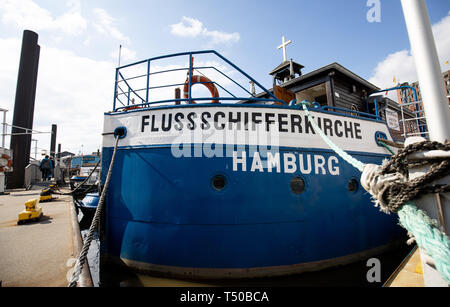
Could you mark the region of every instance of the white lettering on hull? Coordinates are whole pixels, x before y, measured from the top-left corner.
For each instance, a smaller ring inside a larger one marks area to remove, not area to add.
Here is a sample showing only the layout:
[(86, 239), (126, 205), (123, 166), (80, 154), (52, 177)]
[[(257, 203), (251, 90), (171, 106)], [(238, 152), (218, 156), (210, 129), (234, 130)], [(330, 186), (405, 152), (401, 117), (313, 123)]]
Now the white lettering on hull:
[(247, 157), (247, 151), (238, 152), (234, 151), (233, 154), (233, 172), (245, 172), (249, 171), (253, 173), (278, 173), (293, 174), (299, 172), (304, 175), (309, 175), (313, 174), (318, 175), (324, 175), (339, 176), (340, 174), (339, 159), (335, 156), (331, 156), (327, 158), (322, 155), (303, 154), (281, 153), (274, 153), (268, 152), (267, 157), (263, 159), (259, 152), (255, 152), (252, 157)]
[[(120, 146), (125, 147), (170, 146), (174, 157), (178, 158), (201, 157), (211, 158), (220, 157), (232, 157), (233, 151), (240, 151), (239, 146), (247, 146), (261, 152), (266, 148), (270, 151), (277, 148), (316, 149), (329, 149), (328, 145), (317, 135), (303, 110), (281, 108), (219, 107), (211, 107), (180, 108), (145, 110), (120, 114), (105, 114), (103, 148), (114, 147), (114, 138), (110, 133), (118, 127), (126, 127), (128, 136), (120, 141)], [(321, 112), (315, 112), (313, 109), (312, 113), (316, 122), (323, 131), (334, 143), (345, 151), (364, 152), (387, 155), (386, 149), (377, 145), (375, 141), (375, 133), (381, 132), (387, 135), (389, 140), (390, 135), (385, 123), (376, 121)], [(323, 172), (328, 168), (327, 161), (322, 160), (318, 157), (303, 157), (306, 161), (302, 164), (296, 163), (298, 168), (303, 168), (307, 173), (312, 166), (311, 172)], [(293, 172), (293, 156), (280, 155), (279, 157), (273, 154), (270, 162), (275, 166), (269, 169), (273, 172), (278, 172), (278, 157), (281, 164), (288, 164), (287, 172)], [(260, 163), (256, 160), (254, 167), (255, 172), (261, 169)], [(296, 161), (303, 161), (297, 156)], [(249, 164), (248, 171), (253, 166)]]

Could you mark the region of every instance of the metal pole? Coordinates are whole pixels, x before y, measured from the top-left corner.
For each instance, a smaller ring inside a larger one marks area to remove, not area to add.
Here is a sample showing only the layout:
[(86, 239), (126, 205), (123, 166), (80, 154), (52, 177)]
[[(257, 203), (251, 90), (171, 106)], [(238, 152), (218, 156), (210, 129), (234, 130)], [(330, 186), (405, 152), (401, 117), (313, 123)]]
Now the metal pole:
[(404, 106), (401, 105), (400, 107), (401, 109), (402, 117), (403, 131), (403, 135), (406, 140), (407, 135), (406, 130), (405, 118), (404, 113)]
[(53, 124), (52, 127), (51, 141), (50, 148), (50, 155), (55, 161), (56, 151), (56, 145), (57, 129), (57, 125), (55, 124)]
[(35, 142), (35, 150), (34, 157), (35, 155), (35, 160), (37, 160), (37, 144), (38, 140), (34, 139), (32, 139), (32, 142)]
[(61, 159), (61, 144), (58, 144), (58, 149), (57, 160), (59, 166)]
[(189, 84), (188, 95), (189, 101), (188, 99), (188, 104), (191, 104), (192, 102), (192, 96), (191, 98), (192, 91), (191, 86), (192, 88), (192, 77), (193, 61), (193, 57), (191, 52), (189, 55)]
[[(32, 31), (26, 30), (23, 32), (22, 47), (20, 57), (19, 67), (16, 92), (12, 125), (32, 130), (33, 122), (35, 100), (40, 50), (38, 43), (38, 35)], [(13, 153), (13, 172), (7, 174), (8, 179), (7, 182), (8, 188), (12, 189), (24, 187), (24, 183), (25, 169), (29, 162), (31, 146), (31, 134), (25, 135), (13, 135), (21, 131), (14, 127), (11, 132), (10, 148)]]
[(147, 80), (146, 97), (146, 103), (149, 103), (149, 92), (150, 76), (150, 60), (148, 60), (147, 67)]
[(118, 63), (118, 67), (120, 67), (121, 61), (121, 55), (122, 45), (120, 45), (119, 48), (119, 54)]
[(115, 112), (116, 108), (116, 102), (118, 94), (118, 80), (119, 74), (119, 70), (118, 68), (116, 69), (115, 84), (114, 95), (113, 108), (113, 112)]
[[(441, 71), (434, 39), (426, 5), (424, 0), (401, 0), (407, 28), (411, 45), (411, 49), (415, 62), (422, 94), (422, 101), (426, 116), (431, 141), (437, 141), (443, 143), (450, 139), (450, 113), (446, 96), (446, 90), (442, 81)], [(417, 207), (423, 210), (433, 219), (440, 220), (442, 228), (450, 222), (450, 207), (449, 200), (450, 193), (443, 193), (442, 204), (440, 196), (431, 195), (426, 195), (414, 201)], [(428, 261), (428, 257), (421, 249), (420, 252), (425, 286), (449, 286), (436, 269), (433, 264)], [(409, 173), (410, 179), (412, 179), (422, 176), (429, 171), (429, 167), (424, 166), (410, 169)], [(450, 176), (448, 176), (433, 183), (436, 184), (448, 184), (450, 181)], [(418, 141), (412, 138), (405, 141), (405, 146)]]
[(3, 125), (2, 142), (2, 148), (5, 148), (5, 139), (7, 131), (5, 130), (7, 129), (6, 122), (6, 112), (8, 112), (8, 110), (3, 109), (1, 110), (3, 113)]
[(431, 140), (444, 143), (446, 140), (450, 140), (450, 113), (446, 96), (446, 92), (442, 81), (441, 70), (431, 26), (428, 15), (428, 11), (424, 0), (401, 0), (402, 5), (411, 45), (412, 52), (415, 62), (422, 94), (422, 99), (426, 115), (428, 119), (433, 119), (427, 121)]

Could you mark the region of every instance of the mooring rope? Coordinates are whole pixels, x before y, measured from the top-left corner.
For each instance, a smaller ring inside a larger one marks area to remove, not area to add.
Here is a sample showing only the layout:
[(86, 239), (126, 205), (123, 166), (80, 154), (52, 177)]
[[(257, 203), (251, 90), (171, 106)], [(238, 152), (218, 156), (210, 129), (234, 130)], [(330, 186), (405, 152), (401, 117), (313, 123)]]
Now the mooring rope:
[(378, 143), (388, 150), (392, 155), (395, 155), (395, 152), (391, 150), (391, 149), (387, 144), (382, 141), (378, 141)]
[(309, 111), (306, 106), (306, 105), (310, 103), (306, 101), (301, 102), (301, 103), (305, 112), (308, 117), (309, 121), (312, 125), (314, 129), (330, 147), (331, 148), (340, 156), (346, 161), (356, 168), (362, 172), (363, 172), (364, 164), (351, 156), (345, 152), (345, 151), (338, 147), (335, 143), (330, 140), (318, 126), (314, 119), (309, 112)]
[(113, 153), (111, 160), (104, 187), (101, 194), (98, 205), (95, 212), (88, 234), (84, 242), (82, 249), (78, 258), (76, 262), (74, 271), (71, 279), (68, 286), (71, 287), (76, 287), (80, 275), (84, 264), (86, 262), (87, 256), (91, 242), (94, 236), (94, 233), (97, 229), (100, 219), (104, 202), (111, 177), (117, 150), (120, 137), (116, 135), (116, 140)]
[(412, 230), (412, 233), (417, 244), (425, 253), (433, 259), (434, 265), (440, 273), (444, 280), (450, 284), (450, 238), (441, 232), (435, 223), (424, 211), (417, 208), (412, 202), (407, 202), (398, 212), (399, 221), (401, 225), (408, 230)]
[[(67, 193), (59, 192), (54, 192), (54, 194), (61, 195), (72, 195), (77, 191), (89, 180), (100, 164), (101, 162), (101, 160), (99, 160), (94, 168), (90, 173), (86, 179), (81, 183), (73, 190), (72, 191)], [(57, 187), (56, 190), (60, 191), (59, 187), (58, 189)]]
[(450, 185), (442, 185), (426, 186), (431, 182), (446, 176), (450, 173), (448, 158), (432, 159), (434, 163), (426, 175), (410, 181), (408, 179), (408, 167), (427, 164), (422, 162), (416, 163), (407, 161), (407, 156), (417, 151), (430, 150), (450, 150), (450, 144), (441, 144), (437, 142), (425, 142), (411, 145), (401, 150), (388, 161), (384, 162), (382, 166), (371, 164), (365, 164), (346, 153), (329, 139), (318, 126), (307, 108), (308, 100), (300, 103), (314, 129), (331, 148), (343, 159), (362, 172), (361, 184), (375, 199), (376, 206), (380, 206), (382, 211), (386, 213), (390, 211), (398, 214), (400, 223), (414, 238), (418, 246), (433, 259), (435, 267), (446, 281), (450, 284), (450, 238), (442, 232), (423, 210), (416, 207), (412, 200), (417, 198), (426, 193), (444, 193), (450, 191)]

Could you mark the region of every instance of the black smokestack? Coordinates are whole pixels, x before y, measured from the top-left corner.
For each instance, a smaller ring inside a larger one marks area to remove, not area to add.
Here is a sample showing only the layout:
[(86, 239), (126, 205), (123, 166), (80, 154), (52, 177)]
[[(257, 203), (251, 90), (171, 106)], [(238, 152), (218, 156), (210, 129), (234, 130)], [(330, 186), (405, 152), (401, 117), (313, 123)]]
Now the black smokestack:
[[(24, 182), (25, 168), (29, 163), (32, 134), (22, 134), (29, 131), (30, 133), (33, 126), (34, 109), (40, 50), (40, 46), (37, 44), (38, 40), (38, 35), (31, 31), (25, 30), (23, 34), (23, 38), (15, 100), (13, 123), (12, 133), (10, 147), (13, 152), (13, 172), (8, 174), (7, 187), (11, 189), (24, 187)], [(18, 133), (23, 135), (13, 135)], [(29, 129), (28, 131), (21, 128)]]
[(53, 124), (52, 127), (51, 141), (50, 150), (50, 154), (55, 160), (56, 150), (56, 143), (57, 129), (57, 125)]

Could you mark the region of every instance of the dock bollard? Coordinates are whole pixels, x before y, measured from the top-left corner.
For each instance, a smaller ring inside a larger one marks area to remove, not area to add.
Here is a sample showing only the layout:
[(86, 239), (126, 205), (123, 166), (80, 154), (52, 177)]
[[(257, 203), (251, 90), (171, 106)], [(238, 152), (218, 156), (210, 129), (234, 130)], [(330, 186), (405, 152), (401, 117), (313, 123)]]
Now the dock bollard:
[(37, 221), (42, 217), (43, 213), (41, 206), (37, 206), (37, 199), (30, 199), (32, 200), (28, 200), (25, 204), (25, 210), (19, 213), (18, 218), (18, 225), (20, 225), (26, 222), (27, 221)]

